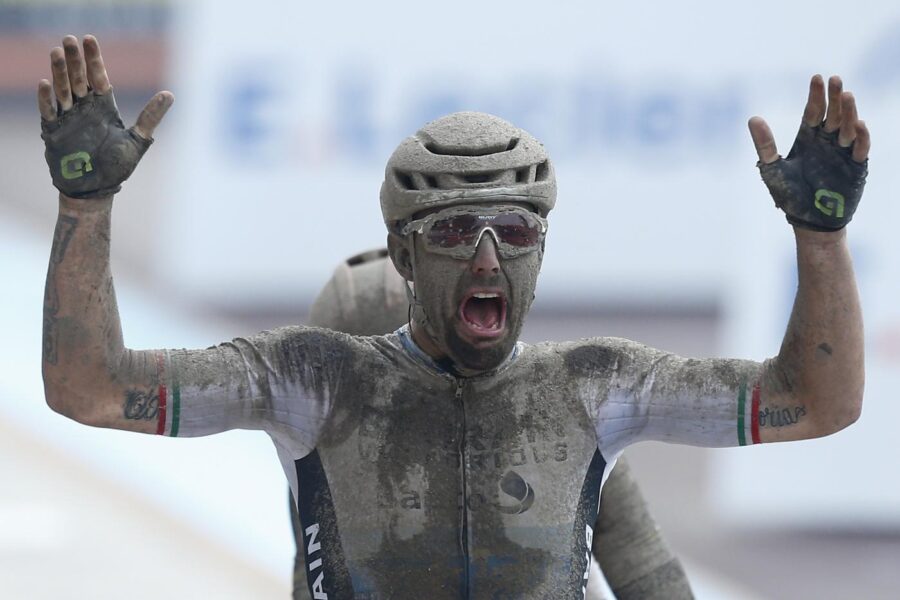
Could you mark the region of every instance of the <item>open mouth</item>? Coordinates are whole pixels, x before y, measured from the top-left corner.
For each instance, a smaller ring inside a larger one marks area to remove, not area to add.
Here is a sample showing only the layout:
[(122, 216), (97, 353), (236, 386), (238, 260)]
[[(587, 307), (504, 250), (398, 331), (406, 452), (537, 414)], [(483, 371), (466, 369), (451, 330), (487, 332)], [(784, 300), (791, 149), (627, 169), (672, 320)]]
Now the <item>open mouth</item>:
[(464, 328), (471, 337), (482, 338), (493, 338), (502, 335), (505, 327), (506, 311), (506, 299), (503, 293), (499, 291), (478, 290), (470, 292), (463, 300), (460, 305), (459, 316)]

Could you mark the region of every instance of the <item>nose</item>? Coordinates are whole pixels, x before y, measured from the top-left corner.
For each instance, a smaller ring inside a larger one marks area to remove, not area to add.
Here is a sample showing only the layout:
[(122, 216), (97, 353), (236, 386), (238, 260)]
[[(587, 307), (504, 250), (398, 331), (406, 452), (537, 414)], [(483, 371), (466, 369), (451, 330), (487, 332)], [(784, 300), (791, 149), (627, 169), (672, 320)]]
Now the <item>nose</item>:
[(499, 259), (493, 232), (487, 229), (481, 237), (474, 256), (471, 262), (471, 269), (473, 274), (481, 276), (489, 276), (498, 274), (500, 271)]

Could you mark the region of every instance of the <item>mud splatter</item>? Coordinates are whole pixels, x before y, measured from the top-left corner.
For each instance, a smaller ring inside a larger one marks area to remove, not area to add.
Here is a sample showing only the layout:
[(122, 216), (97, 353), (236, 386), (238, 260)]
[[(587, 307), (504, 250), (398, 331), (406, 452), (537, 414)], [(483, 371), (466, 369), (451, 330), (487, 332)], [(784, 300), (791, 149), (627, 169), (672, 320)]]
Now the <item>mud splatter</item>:
[(606, 373), (616, 369), (619, 356), (611, 347), (600, 345), (587, 345), (576, 345), (564, 355), (565, 366), (573, 376), (594, 376), (600, 373)]

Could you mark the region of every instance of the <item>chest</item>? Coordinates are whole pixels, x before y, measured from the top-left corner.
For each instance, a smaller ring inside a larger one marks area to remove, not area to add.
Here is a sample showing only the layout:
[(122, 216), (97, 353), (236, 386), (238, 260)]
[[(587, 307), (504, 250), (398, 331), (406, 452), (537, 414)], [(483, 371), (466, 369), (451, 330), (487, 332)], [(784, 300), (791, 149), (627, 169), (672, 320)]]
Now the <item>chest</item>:
[[(584, 544), (584, 528), (579, 523), (593, 518), (583, 504), (583, 488), (596, 452), (596, 439), (591, 421), (579, 404), (561, 393), (534, 389), (526, 378), (513, 378), (490, 385), (461, 381), (378, 383), (356, 386), (357, 397), (341, 399), (347, 410), (339, 411), (317, 445), (316, 456), (330, 490), (329, 497), (349, 574), (358, 581), (353, 586), (408, 594), (415, 590), (395, 587), (428, 574), (432, 598), (435, 589), (447, 589), (450, 597), (459, 597), (460, 585), (470, 590), (500, 586), (514, 596), (548, 585), (548, 578), (573, 572), (573, 558)], [(300, 496), (309, 493), (300, 474)]]

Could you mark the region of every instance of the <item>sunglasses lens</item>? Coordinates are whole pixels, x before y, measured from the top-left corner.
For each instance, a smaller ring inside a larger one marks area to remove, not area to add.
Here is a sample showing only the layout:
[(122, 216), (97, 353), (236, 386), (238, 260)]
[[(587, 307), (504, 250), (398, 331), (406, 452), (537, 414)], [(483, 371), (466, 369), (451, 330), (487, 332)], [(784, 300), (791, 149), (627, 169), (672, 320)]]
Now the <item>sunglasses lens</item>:
[(483, 224), (472, 214), (462, 214), (437, 220), (432, 225), (427, 233), (427, 239), (430, 244), (442, 248), (454, 248), (464, 245), (473, 245)]
[(517, 214), (500, 214), (493, 221), (492, 226), (501, 241), (512, 246), (524, 248), (535, 246), (540, 242), (542, 230), (541, 224), (534, 219), (527, 219), (525, 216)]
[(543, 238), (543, 224), (536, 218), (529, 215), (506, 212), (496, 214), (472, 213), (458, 213), (434, 220), (424, 231), (426, 242), (432, 249), (454, 251), (463, 247), (474, 253), (474, 247), (485, 228), (490, 228), (500, 244), (503, 255), (520, 254), (514, 249), (530, 250), (540, 244)]

